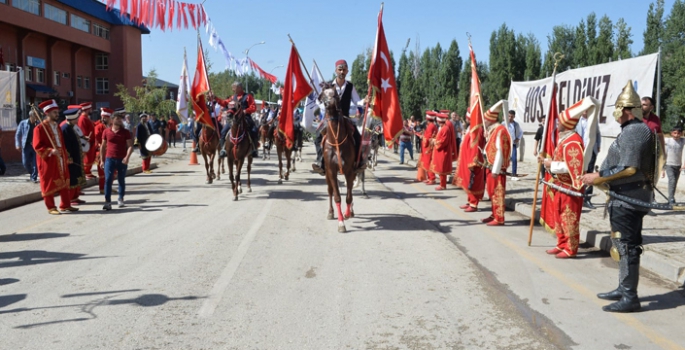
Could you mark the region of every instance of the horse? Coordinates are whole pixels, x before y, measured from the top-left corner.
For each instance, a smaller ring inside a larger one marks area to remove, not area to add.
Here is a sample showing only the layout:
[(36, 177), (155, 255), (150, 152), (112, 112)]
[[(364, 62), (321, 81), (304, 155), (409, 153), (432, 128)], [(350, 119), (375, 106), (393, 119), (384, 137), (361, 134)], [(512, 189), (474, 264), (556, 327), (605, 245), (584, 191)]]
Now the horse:
[(302, 156), (303, 142), (303, 137), (304, 131), (302, 127), (296, 124), (294, 132), (295, 130), (294, 143), (293, 150), (295, 154), (295, 161), (297, 161), (302, 162), (303, 160)]
[[(355, 160), (356, 156), (355, 147), (353, 143), (353, 128), (341, 113), (339, 96), (333, 84), (325, 82), (321, 84), (323, 90), (319, 97), (319, 101), (323, 103), (326, 109), (325, 116), (327, 120), (327, 127), (326, 134), (322, 142), (326, 181), (328, 186), (329, 202), (329, 209), (327, 219), (334, 220), (333, 208), (332, 204), (334, 199), (337, 208), (338, 232), (343, 233), (347, 231), (343, 220), (354, 217), (352, 192), (353, 184), (356, 174)], [(347, 189), (346, 202), (347, 206), (344, 217), (341, 208), (341, 199), (339, 185), (337, 177), (338, 173), (343, 174), (346, 180)]]
[(273, 138), (269, 131), (270, 127), (269, 124), (261, 124), (259, 130), (260, 138), (260, 142), (262, 146), (263, 150), (262, 155), (263, 153), (263, 160), (267, 160), (267, 157), (270, 161), (270, 152), (273, 142)]
[[(247, 157), (247, 184), (248, 192), (252, 192), (250, 175), (252, 162), (252, 143), (249, 138), (250, 131), (248, 129), (248, 125), (245, 119), (246, 116), (241, 107), (234, 115), (234, 121), (228, 135), (229, 138), (225, 144), (225, 148), (227, 156), (229, 171), (229, 175), (231, 182), (234, 197), (234, 201), (238, 201), (238, 195), (242, 193), (242, 189), (240, 177), (242, 167)], [(234, 163), (236, 172), (234, 177)]]
[(211, 128), (206, 125), (203, 126), (199, 140), (199, 148), (205, 163), (206, 175), (206, 184), (212, 184), (214, 179), (220, 180), (220, 173), (218, 170), (215, 174), (214, 167), (214, 161), (219, 147), (220, 141), (218, 131)]
[[(295, 170), (295, 163), (292, 159), (293, 148), (289, 149), (286, 145), (285, 135), (276, 129), (273, 134), (273, 139), (276, 146), (277, 153), (278, 159), (279, 173), (279, 177), (278, 184), (282, 184), (283, 180), (287, 180), (288, 182), (292, 164), (293, 173)], [(286, 171), (284, 175), (283, 171), (283, 160), (284, 156), (286, 161)]]

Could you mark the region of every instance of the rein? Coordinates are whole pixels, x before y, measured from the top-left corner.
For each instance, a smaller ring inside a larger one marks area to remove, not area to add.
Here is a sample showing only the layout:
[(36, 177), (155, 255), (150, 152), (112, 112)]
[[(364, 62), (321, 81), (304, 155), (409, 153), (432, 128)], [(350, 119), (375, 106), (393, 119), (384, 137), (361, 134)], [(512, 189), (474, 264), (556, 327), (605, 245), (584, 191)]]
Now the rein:
[[(230, 142), (234, 144), (233, 151), (234, 159), (238, 159), (237, 154), (238, 148), (237, 146), (242, 142), (245, 137), (246, 133), (246, 128), (243, 127), (245, 117), (243, 113), (242, 119), (233, 121), (237, 124), (237, 128), (236, 126), (238, 136), (234, 136), (233, 128), (230, 130), (229, 135)], [(239, 132), (242, 130), (242, 133)]]
[(340, 131), (340, 126), (341, 122), (337, 120), (337, 133), (333, 131), (330, 121), (331, 122), (332, 117), (328, 117), (329, 122), (327, 124), (331, 134), (337, 143), (330, 142), (329, 138), (326, 138), (326, 142), (331, 146), (335, 147), (338, 160), (338, 164), (340, 175), (344, 175), (341, 155), (340, 154), (340, 146), (345, 143), (349, 135), (347, 133), (342, 141), (337, 141), (340, 139), (338, 138)]

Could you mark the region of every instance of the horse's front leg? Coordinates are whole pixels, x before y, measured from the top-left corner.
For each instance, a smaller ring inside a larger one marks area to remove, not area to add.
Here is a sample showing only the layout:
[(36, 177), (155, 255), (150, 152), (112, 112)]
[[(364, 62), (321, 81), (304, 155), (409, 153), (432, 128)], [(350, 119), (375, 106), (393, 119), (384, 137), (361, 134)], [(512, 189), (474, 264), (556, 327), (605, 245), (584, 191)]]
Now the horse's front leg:
[(242, 189), (240, 177), (241, 177), (241, 172), (244, 159), (239, 159), (237, 160), (236, 161), (236, 182), (237, 186), (236, 197), (237, 199), (238, 194), (242, 194)]
[(238, 199), (237, 195), (235, 179), (234, 174), (234, 160), (231, 158), (229, 158), (228, 161), (229, 172), (229, 176), (231, 183), (232, 187), (232, 191), (234, 196), (233, 200), (235, 201)]
[(332, 206), (333, 200), (333, 187), (332, 182), (338, 180), (334, 179), (331, 180), (327, 175), (326, 179), (329, 198), (329, 209), (327, 217), (328, 220), (333, 220), (334, 218), (333, 205)]
[(292, 151), (292, 150), (288, 153), (290, 153), (288, 157), (288, 163), (290, 164), (289, 169), (291, 165), (292, 169), (292, 172), (296, 172), (296, 159), (293, 159), (296, 157), (297, 153), (297, 151)]
[(341, 198), (339, 184), (337, 180), (337, 175), (336, 175), (332, 182), (334, 182), (333, 193), (334, 191), (334, 200), (336, 205), (338, 221), (338, 232), (342, 233), (346, 233), (346, 228), (344, 222), (344, 218), (341, 206)]
[(248, 156), (247, 171), (247, 183), (248, 193), (252, 192), (251, 185), (251, 167), (253, 160), (252, 155)]
[[(354, 180), (358, 177), (353, 173), (345, 176), (346, 178), (346, 187), (347, 191), (346, 196), (346, 210), (344, 218), (347, 219), (354, 217), (353, 204), (353, 200), (352, 193)], [(361, 181), (361, 178), (358, 178), (358, 181)]]
[(285, 178), (286, 182), (289, 178), (290, 169), (291, 165), (291, 151), (290, 151), (286, 149), (284, 151), (286, 159), (286, 172), (284, 176), (284, 180)]
[(283, 154), (282, 149), (278, 144), (277, 146), (278, 165), (279, 169), (279, 177), (278, 184), (282, 184), (283, 180), (283, 169), (282, 171), (283, 163), (282, 158)]

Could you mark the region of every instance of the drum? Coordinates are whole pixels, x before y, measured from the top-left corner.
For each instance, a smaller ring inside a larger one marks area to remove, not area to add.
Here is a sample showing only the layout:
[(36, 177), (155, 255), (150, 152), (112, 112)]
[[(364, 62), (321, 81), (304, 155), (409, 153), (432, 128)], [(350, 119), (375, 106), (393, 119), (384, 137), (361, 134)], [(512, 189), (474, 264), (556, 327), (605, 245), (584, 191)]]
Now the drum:
[(163, 136), (156, 134), (152, 134), (148, 139), (145, 144), (145, 146), (149, 153), (154, 156), (160, 156), (164, 154), (167, 150), (168, 146), (166, 141), (161, 137)]

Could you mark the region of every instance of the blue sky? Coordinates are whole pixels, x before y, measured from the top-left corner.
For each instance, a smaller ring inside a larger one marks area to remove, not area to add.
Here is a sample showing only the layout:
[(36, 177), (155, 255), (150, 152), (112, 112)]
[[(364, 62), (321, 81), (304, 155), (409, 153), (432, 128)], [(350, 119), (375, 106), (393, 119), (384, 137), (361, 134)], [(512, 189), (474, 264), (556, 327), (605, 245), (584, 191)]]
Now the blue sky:
[[(243, 51), (252, 45), (261, 41), (267, 42), (250, 50), (250, 57), (267, 72), (279, 65), (286, 65), (290, 48), (287, 33), (291, 34), (309, 70), (314, 58), (326, 78), (333, 74), (335, 60), (343, 58), (351, 64), (357, 54), (372, 46), (375, 38), (380, 1), (363, 1), (353, 0), (340, 2), (304, 0), (278, 1), (246, 1), (206, 0), (205, 5), (206, 10), (227, 48), (237, 57), (244, 57)], [(565, 1), (547, 0), (492, 1), (430, 0), (419, 1), (397, 0), (385, 0), (384, 24), (389, 46), (398, 59), (407, 39), (412, 38), (408, 50), (413, 50), (418, 36), (421, 50), (439, 43), (445, 50), (453, 38), (457, 40), (463, 58), (468, 57), (467, 31), (472, 35), (472, 43), (478, 60), (488, 61), (490, 34), (504, 22), (517, 33), (533, 32), (541, 43), (543, 54), (547, 47), (547, 37), (554, 25), (576, 25), (592, 11), (599, 17), (607, 13), (614, 23), (621, 17), (625, 18), (633, 35), (632, 51), (637, 54), (643, 47), (642, 35), (646, 25), (646, 14), (651, 0), (583, 0)], [(189, 68), (193, 74), (196, 55), (196, 32), (192, 30), (165, 32), (154, 28), (151, 34), (143, 36), (143, 73), (155, 68), (160, 79), (178, 83), (181, 68), (184, 46), (188, 51)], [(206, 33), (201, 30), (202, 44), (211, 51), (209, 58), (213, 64), (213, 71), (223, 70), (225, 63), (222, 55), (208, 46)], [(282, 81), (286, 68), (277, 68), (272, 72)], [(665, 5), (667, 16), (675, 0), (666, 0)]]

